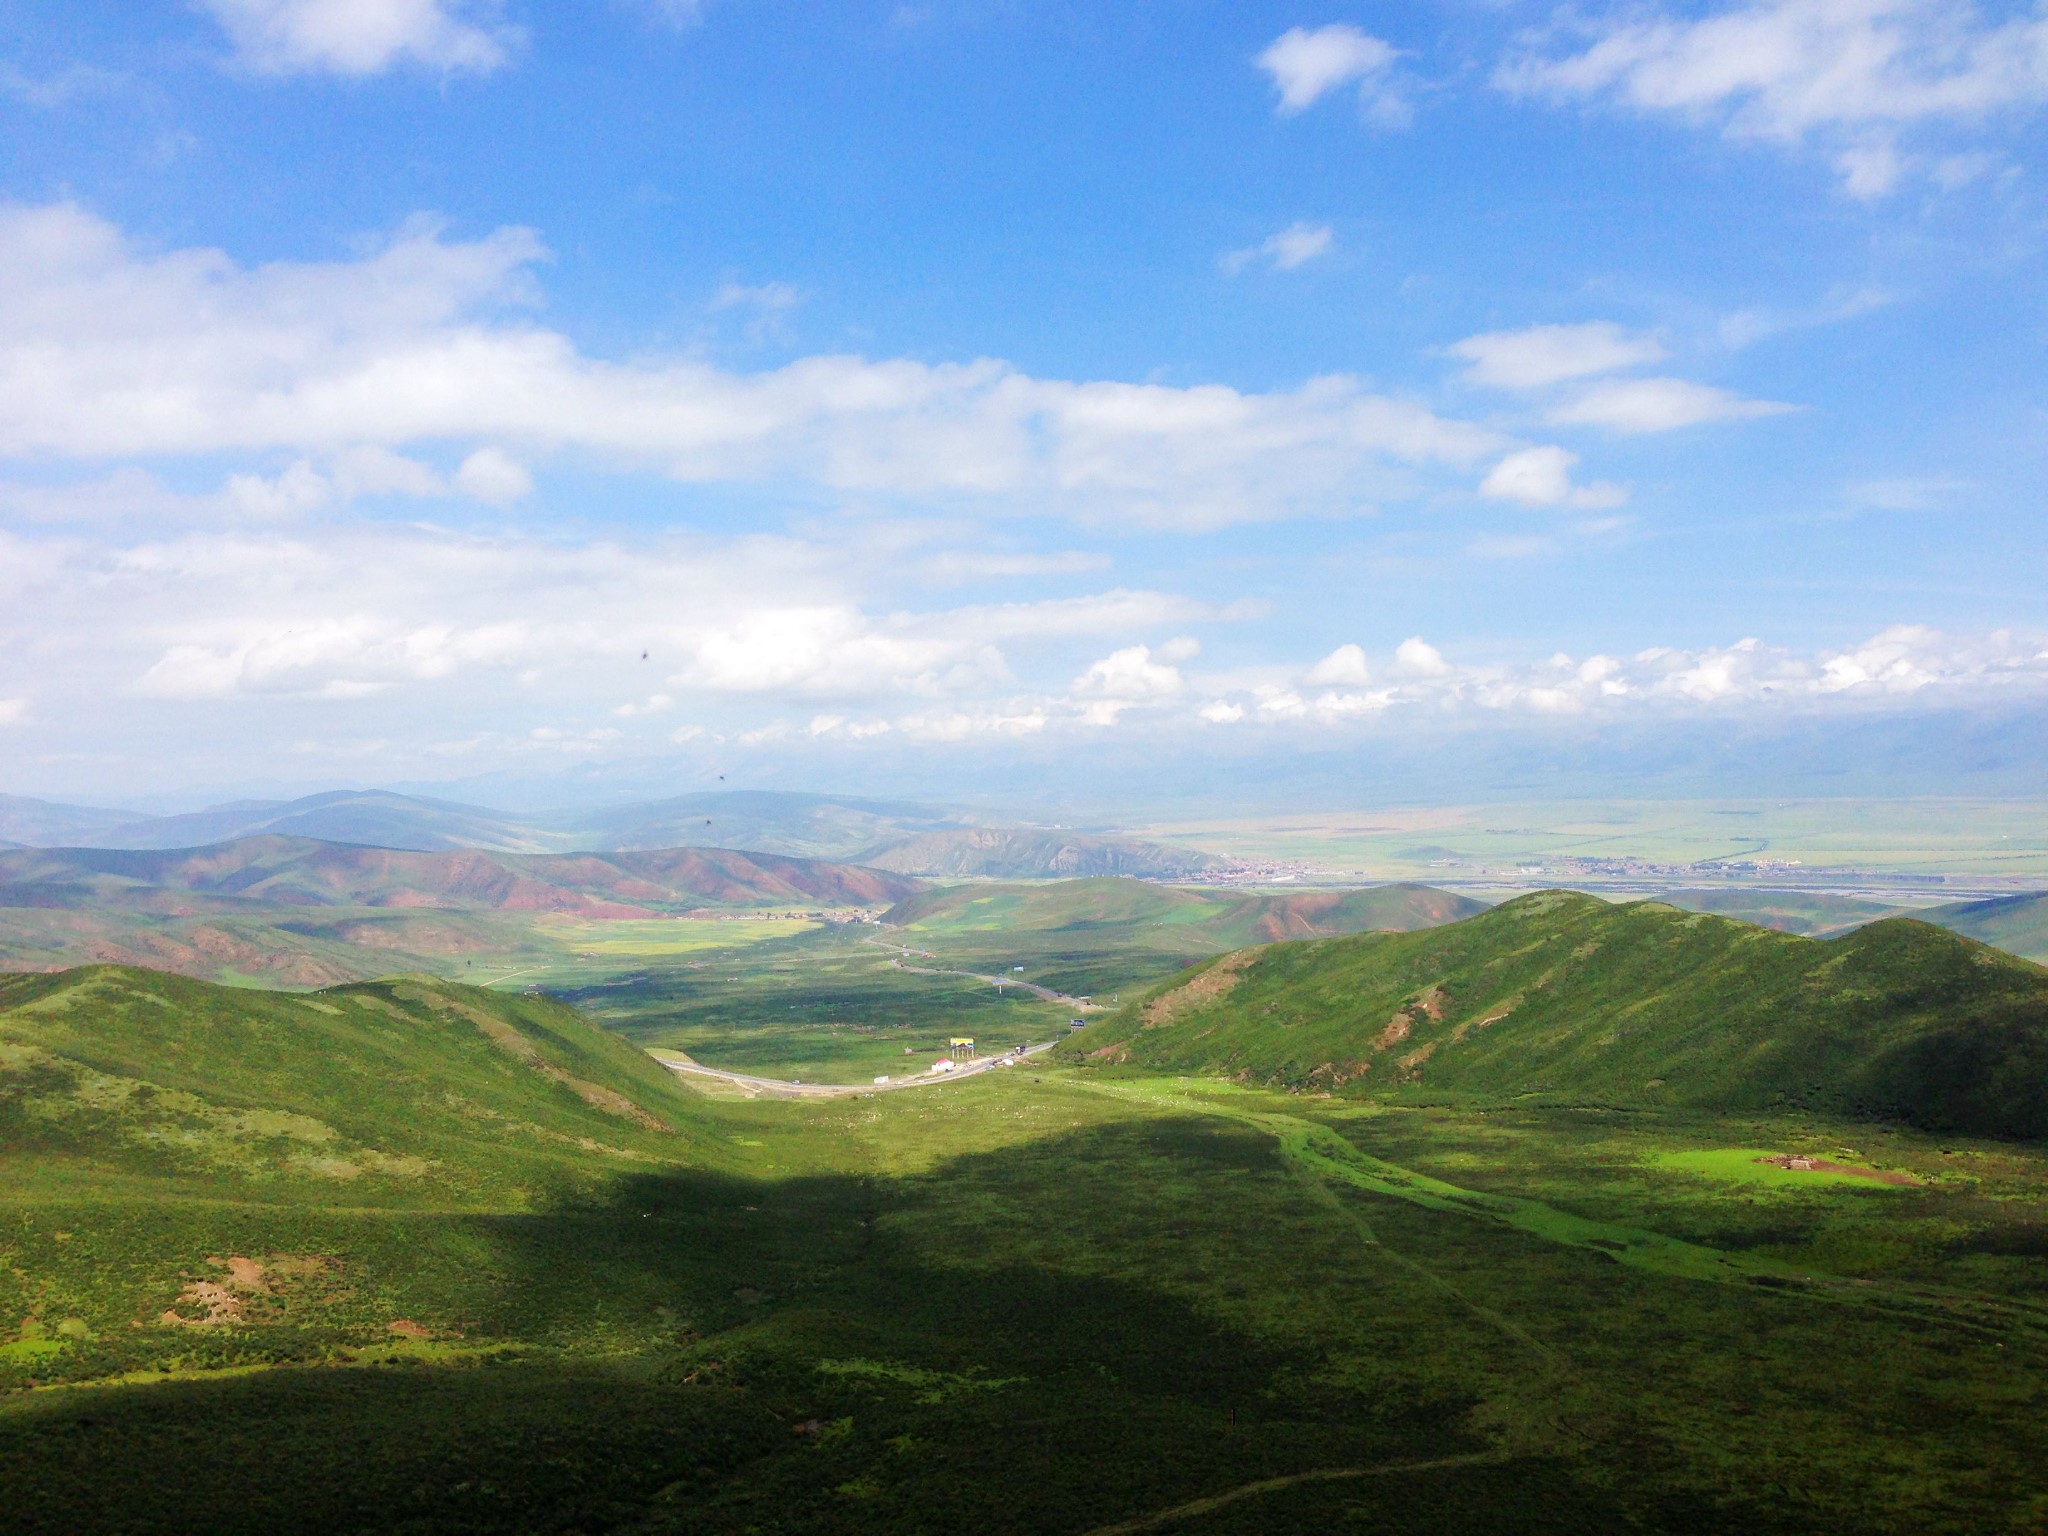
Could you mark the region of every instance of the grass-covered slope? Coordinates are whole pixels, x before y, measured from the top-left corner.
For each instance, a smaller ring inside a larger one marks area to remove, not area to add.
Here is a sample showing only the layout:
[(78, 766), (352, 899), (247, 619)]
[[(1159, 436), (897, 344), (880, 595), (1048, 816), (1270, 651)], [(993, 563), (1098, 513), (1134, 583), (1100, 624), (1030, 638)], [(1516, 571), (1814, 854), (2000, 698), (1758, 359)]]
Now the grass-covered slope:
[(1047, 932), (1066, 930), (1203, 930), (1203, 943), (1211, 948), (1280, 939), (1325, 936), (1374, 929), (1405, 931), (1452, 921), (1485, 910), (1480, 903), (1426, 886), (1401, 884), (1346, 891), (1252, 892), (1162, 886), (1131, 878), (1103, 877), (1046, 884), (953, 886), (926, 891), (895, 906), (884, 920), (922, 933)]
[(1926, 920), (1978, 940), (2043, 963), (2048, 963), (2048, 893), (2038, 892), (1933, 908), (1922, 914)]
[(1933, 926), (1896, 918), (1823, 942), (1651, 903), (1617, 906), (1556, 890), (1521, 898), (1461, 923), (1410, 935), (1375, 934), (1238, 951), (1130, 1006), (1062, 1048), (1081, 1059), (1350, 1091), (1753, 1109), (1792, 1107), (1906, 1121), (1934, 1130), (2023, 1138), (2048, 1137), (2048, 972)]
[(227, 988), (163, 973), (100, 965), (47, 975), (0, 977), (0, 1151), (97, 1176), (117, 1172), (309, 1187), (311, 1193), (352, 1203), (419, 1196), (423, 1190), (505, 1192), (570, 1163), (620, 1169), (687, 1151), (687, 1098), (649, 1058), (555, 1002), (419, 978), (401, 978), (300, 995)]
[(1077, 994), (1107, 994), (1115, 988), (1144, 985), (1192, 960), (1255, 943), (1374, 930), (1405, 931), (1450, 922), (1485, 909), (1477, 902), (1423, 885), (1392, 885), (1352, 891), (1257, 892), (1166, 887), (1130, 878), (1105, 877), (1052, 883), (959, 886), (922, 892), (884, 913), (884, 920), (964, 969), (1023, 966), (1025, 979)]

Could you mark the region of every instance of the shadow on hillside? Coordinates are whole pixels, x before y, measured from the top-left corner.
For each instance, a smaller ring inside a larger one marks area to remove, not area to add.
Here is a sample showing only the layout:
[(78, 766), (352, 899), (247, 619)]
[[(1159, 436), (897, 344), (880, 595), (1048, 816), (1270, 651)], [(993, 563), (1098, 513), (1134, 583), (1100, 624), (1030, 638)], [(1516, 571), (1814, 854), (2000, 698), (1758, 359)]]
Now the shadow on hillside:
[[(1198, 1286), (1260, 1300), (1248, 1277), (1282, 1274), (1301, 1222), (1265, 1138), (1211, 1120), (1103, 1128), (966, 1158), (914, 1178), (811, 1176), (768, 1182), (693, 1171), (631, 1177), (597, 1197), (514, 1218), (451, 1217), (476, 1262), (462, 1324), (469, 1346), (497, 1338), (560, 1348), (454, 1368), (413, 1365), (281, 1371), (234, 1379), (67, 1394), (0, 1418), (0, 1482), (23, 1529), (195, 1531), (1081, 1531), (1207, 1493), (1302, 1471), (1479, 1457), (1487, 1448), (1462, 1428), (1469, 1403), (1447, 1394), (1377, 1395), (1328, 1376), (1312, 1332), (1232, 1326), (1187, 1299)], [(1617, 1506), (1558, 1463), (1480, 1459), (1391, 1477), (1304, 1484), (1286, 1492), (1284, 1523), (1268, 1524), (1255, 1500), (1201, 1530), (1599, 1531), (1626, 1527)], [(1678, 1509), (1659, 1516), (1663, 1530), (1695, 1524)]]

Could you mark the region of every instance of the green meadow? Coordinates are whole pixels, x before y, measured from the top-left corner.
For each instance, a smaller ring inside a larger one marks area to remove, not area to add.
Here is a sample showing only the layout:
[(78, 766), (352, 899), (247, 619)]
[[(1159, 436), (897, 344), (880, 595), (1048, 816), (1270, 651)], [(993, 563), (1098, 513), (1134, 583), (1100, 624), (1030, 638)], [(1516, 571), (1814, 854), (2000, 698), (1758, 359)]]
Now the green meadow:
[[(1063, 1532), (2030, 1531), (2048, 1519), (2048, 1156), (2037, 1137), (1990, 1133), (1999, 1099), (1945, 1091), (1929, 1101), (1979, 1118), (1917, 1124), (1869, 1096), (1748, 1093), (1749, 1023), (1801, 996), (1849, 1078), (1893, 1046), (1978, 1026), (2017, 1050), (2042, 973), (1937, 931), (1884, 926), (1823, 944), (1697, 915), (1552, 897), (1430, 931), (1275, 944), (1224, 965), (1173, 968), (1045, 1058), (957, 1083), (807, 1101), (701, 1095), (640, 1049), (661, 1043), (717, 1065), (852, 1082), (959, 1029), (991, 1042), (1063, 1031), (1068, 1010), (964, 977), (901, 969), (888, 945), (941, 949), (906, 929), (601, 924), (563, 950), (564, 999), (420, 976), (283, 994), (115, 967), (0, 980), (0, 1478), (11, 1528), (34, 1531)], [(1676, 1062), (1654, 1090), (1607, 1036), (1572, 1021), (1627, 1014)], [(1375, 1067), (1342, 1083), (1297, 1074), (1315, 1029)], [(1695, 1013), (1727, 1019), (1725, 1050), (1687, 1033)], [(1391, 1056), (1373, 1049), (1399, 1006), (1410, 1028)], [(1515, 994), (1507, 1020), (1453, 1035)], [(614, 930), (637, 967), (597, 949)], [(1390, 1066), (1435, 1039), (1419, 1071)]]

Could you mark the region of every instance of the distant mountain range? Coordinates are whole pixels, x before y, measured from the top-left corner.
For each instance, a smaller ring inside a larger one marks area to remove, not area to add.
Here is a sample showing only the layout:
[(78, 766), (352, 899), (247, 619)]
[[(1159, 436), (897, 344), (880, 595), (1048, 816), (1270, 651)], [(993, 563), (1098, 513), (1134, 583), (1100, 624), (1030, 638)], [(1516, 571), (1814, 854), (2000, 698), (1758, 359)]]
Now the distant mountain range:
[(286, 907), (383, 907), (560, 914), (600, 918), (645, 917), (714, 908), (819, 907), (886, 907), (919, 892), (922, 883), (908, 877), (846, 864), (715, 849), (564, 855), (506, 854), (473, 849), (422, 851), (364, 847), (270, 834), (190, 850), (28, 849), (0, 852), (0, 908), (86, 909), (177, 916)]
[(470, 956), (538, 962), (549, 949), (540, 919), (621, 919), (839, 908), (880, 909), (922, 890), (916, 879), (852, 865), (730, 850), (682, 849), (604, 854), (532, 855), (461, 849), (427, 851), (379, 849), (270, 834), (182, 850), (24, 849), (0, 851), (0, 969), (43, 970), (96, 962), (147, 966), (197, 976), (292, 986), (321, 986), (408, 971), (442, 971)]
[(195, 849), (262, 834), (409, 851), (470, 849), (509, 854), (608, 853), (681, 848), (714, 848), (865, 864), (899, 874), (1012, 879), (1117, 874), (1173, 879), (1225, 864), (1211, 855), (1134, 839), (1037, 828), (984, 827), (942, 809), (905, 802), (744, 790), (704, 792), (619, 807), (526, 815), (388, 791), (341, 791), (286, 801), (241, 801), (190, 813), (156, 817), (0, 795), (0, 845), (147, 850)]

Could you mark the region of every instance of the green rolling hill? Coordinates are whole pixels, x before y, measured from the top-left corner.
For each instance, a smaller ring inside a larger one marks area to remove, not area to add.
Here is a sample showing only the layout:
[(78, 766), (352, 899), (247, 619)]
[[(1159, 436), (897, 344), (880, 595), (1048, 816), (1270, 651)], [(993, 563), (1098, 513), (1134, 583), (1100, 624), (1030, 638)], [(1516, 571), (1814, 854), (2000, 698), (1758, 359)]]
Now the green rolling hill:
[(1239, 951), (1162, 988), (1061, 1048), (1072, 1057), (1101, 1064), (1232, 1075), (1246, 1081), (1405, 1097), (1742, 1109), (1796, 1108), (1911, 1123), (1935, 1131), (2032, 1138), (2048, 1135), (2048, 971), (1923, 922), (1890, 918), (1823, 942), (1651, 903), (1620, 906), (1553, 890), (1519, 898), (1469, 920), (1416, 934), (1373, 934)]
[(2048, 963), (2048, 894), (2039, 892), (1974, 902), (1949, 904), (1919, 914), (1928, 921), (2038, 962)]
[(1379, 930), (1404, 931), (1446, 923), (1485, 910), (1478, 902), (1430, 887), (1404, 884), (1345, 891), (1268, 892), (1163, 886), (1130, 878), (1107, 877), (1048, 883), (942, 886), (912, 896), (883, 915), (918, 944), (932, 945), (950, 962), (984, 970), (1022, 965), (1026, 979), (1083, 996), (1146, 983), (1189, 962), (1252, 943)]
[(357, 1203), (511, 1193), (575, 1167), (615, 1172), (689, 1152), (688, 1101), (666, 1072), (640, 1052), (556, 1002), (410, 976), (302, 995), (235, 989), (154, 971), (96, 965), (54, 974), (0, 976), (0, 1148), (36, 1159), (41, 1174), (144, 1175), (297, 1192), (294, 1198)]

